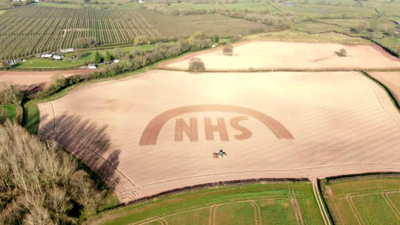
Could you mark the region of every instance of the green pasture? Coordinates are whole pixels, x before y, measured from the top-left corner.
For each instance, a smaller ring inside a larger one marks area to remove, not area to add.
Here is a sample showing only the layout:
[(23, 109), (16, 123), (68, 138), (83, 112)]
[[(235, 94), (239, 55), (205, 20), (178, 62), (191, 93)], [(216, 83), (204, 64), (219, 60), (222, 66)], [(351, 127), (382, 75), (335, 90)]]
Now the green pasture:
[(277, 12), (277, 10), (271, 6), (268, 2), (264, 1), (265, 2), (255, 2), (245, 1), (247, 2), (242, 2), (231, 4), (211, 4), (213, 3), (205, 4), (196, 4), (188, 2), (177, 3), (173, 3), (168, 7), (175, 9), (181, 8), (200, 9), (208, 10), (215, 9), (223, 9), (242, 10), (247, 9), (252, 10), (259, 11), (268, 9), (271, 12)]
[(33, 3), (29, 5), (44, 7), (49, 7), (64, 8), (68, 8), (79, 9), (83, 7), (75, 3), (62, 3), (46, 2), (41, 2), (37, 3)]
[(351, 33), (351, 29), (349, 28), (341, 27), (336, 25), (317, 23), (319, 22), (306, 22), (304, 23), (298, 24), (294, 26), (294, 29), (298, 31), (310, 33), (317, 33), (334, 32), (332, 31), (343, 33)]
[(124, 207), (102, 214), (100, 219), (88, 223), (90, 224), (128, 224), (136, 222), (145, 221), (149, 224), (161, 222), (165, 221), (169, 224), (207, 224), (210, 219), (216, 222), (214, 224), (254, 224), (257, 220), (263, 224), (298, 224), (296, 219), (295, 208), (292, 203), (294, 199), (298, 202), (303, 220), (305, 224), (324, 224), (317, 203), (314, 198), (312, 187), (310, 182), (284, 182), (280, 183), (251, 184), (231, 186), (211, 187), (174, 195), (167, 195), (143, 202)]
[(9, 105), (4, 105), (0, 106), (0, 107), (8, 112), (8, 119), (12, 121), (14, 121), (17, 115), (17, 109), (15, 105), (13, 104), (7, 104)]
[(124, 3), (118, 6), (118, 9), (140, 9), (143, 5), (144, 4), (134, 2), (130, 2), (128, 3)]
[(310, 42), (330, 42), (346, 44), (369, 44), (372, 43), (364, 39), (354, 37), (350, 37), (346, 35), (334, 33), (312, 34), (305, 33), (288, 30), (284, 30), (286, 31), (259, 34), (247, 36), (246, 39), (264, 40), (277, 41), (287, 41)]
[[(64, 68), (77, 67), (82, 66), (94, 60), (96, 50), (92, 50), (90, 51), (84, 51), (81, 57), (76, 60), (71, 60), (67, 59), (61, 60), (55, 60), (40, 58), (35, 58), (29, 59), (25, 62), (20, 63), (13, 68), (30, 68), (34, 69), (47, 68), (53, 68), (55, 69), (60, 68)], [(122, 53), (128, 53), (133, 50), (150, 50), (154, 48), (156, 44), (147, 44), (149, 45), (136, 46), (120, 47)], [(107, 50), (113, 55), (117, 48), (112, 49), (98, 50), (99, 53), (104, 57)], [(76, 53), (65, 53), (66, 58), (76, 55)]]
[(286, 13), (292, 13), (295, 17), (300, 18), (313, 18), (334, 17), (339, 18), (344, 15), (347, 17), (355, 17), (359, 18), (372, 17), (379, 17), (378, 13), (376, 12), (374, 8), (369, 8), (350, 6), (341, 6), (323, 5), (301, 4), (279, 3), (273, 3), (277, 8)]
[(382, 27), (385, 27), (389, 29), (394, 29), (398, 26), (395, 23), (387, 19), (326, 19), (322, 20), (319, 20), (324, 23), (332, 24), (344, 27), (352, 28), (356, 28), (361, 25), (364, 24), (368, 26), (372, 25), (373, 24), (377, 24)]
[(330, 212), (336, 224), (359, 224), (358, 220), (365, 224), (399, 224), (400, 222), (398, 209), (400, 209), (400, 177), (388, 177), (373, 177), (375, 176), (359, 177), (354, 179), (350, 179), (323, 181), (322, 184), (322, 191)]
[[(318, 0), (290, 0), (292, 1), (287, 1), (286, 4), (292, 3), (295, 4), (306, 4), (319, 5), (323, 2), (324, 4), (322, 5), (340, 6), (352, 6), (356, 5), (356, 2), (353, 0), (328, 0), (324, 1)], [(273, 2), (281, 2), (278, 0), (271, 0), (273, 4)]]
[(400, 54), (400, 37), (384, 37), (386, 38), (379, 39), (375, 39), (373, 40), (388, 48), (395, 52), (397, 52), (397, 54)]

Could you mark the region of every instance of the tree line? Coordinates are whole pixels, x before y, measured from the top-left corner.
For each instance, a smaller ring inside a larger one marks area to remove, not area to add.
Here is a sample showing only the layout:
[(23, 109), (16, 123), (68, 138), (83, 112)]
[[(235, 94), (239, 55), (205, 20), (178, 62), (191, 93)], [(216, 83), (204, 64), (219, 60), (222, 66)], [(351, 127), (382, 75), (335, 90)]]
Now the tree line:
[(23, 128), (16, 124), (6, 121), (0, 128), (0, 224), (78, 224), (90, 216), (96, 214), (101, 201), (108, 191), (99, 189), (97, 184), (91, 179), (89, 174), (83, 170), (79, 168), (78, 163), (72, 156), (61, 149), (53, 141), (45, 142), (40, 141), (38, 137), (30, 134)]

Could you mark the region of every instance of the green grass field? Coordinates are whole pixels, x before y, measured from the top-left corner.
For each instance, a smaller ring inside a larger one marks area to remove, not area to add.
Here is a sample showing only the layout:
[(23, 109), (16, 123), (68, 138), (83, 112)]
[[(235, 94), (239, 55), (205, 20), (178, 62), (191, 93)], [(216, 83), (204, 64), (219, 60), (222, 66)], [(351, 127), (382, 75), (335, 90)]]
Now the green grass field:
[(294, 26), (294, 29), (298, 31), (310, 33), (317, 33), (334, 32), (332, 31), (343, 33), (351, 33), (351, 29), (349, 28), (342, 27), (335, 25), (324, 24), (316, 22), (308, 22), (304, 23), (298, 24)]
[(65, 8), (69, 8), (78, 9), (82, 8), (82, 7), (75, 3), (76, 4), (62, 3), (45, 2), (42, 2), (38, 3), (33, 3), (30, 5), (44, 7), (48, 7)]
[(217, 224), (298, 224), (298, 220), (303, 220), (304, 224), (324, 224), (313, 194), (312, 187), (310, 182), (286, 182), (284, 183), (273, 183), (240, 185), (232, 186), (230, 185), (218, 187), (200, 189), (189, 193), (162, 196), (145, 202), (124, 207), (103, 214), (99, 220), (92, 221), (93, 224), (128, 224), (136, 222), (146, 222), (146, 224), (168, 223), (169, 224), (207, 224), (211, 221)]
[(1, 107), (7, 111), (8, 113), (8, 119), (12, 121), (14, 121), (17, 115), (17, 109), (15, 105), (14, 104), (10, 104), (8, 105), (4, 105), (0, 106)]
[(385, 37), (387, 38), (379, 39), (373, 39), (377, 42), (386, 47), (390, 49), (398, 54), (400, 54), (400, 37)]
[(364, 39), (351, 37), (345, 35), (334, 33), (314, 34), (310, 34), (288, 30), (279, 32), (267, 33), (252, 35), (245, 38), (248, 39), (262, 40), (283, 41), (287, 41), (310, 42), (330, 42), (348, 44), (370, 44), (371, 42)]
[(390, 176), (385, 178), (377, 176), (356, 177), (352, 179), (342, 179), (332, 180), (328, 182), (323, 181), (322, 190), (325, 199), (331, 214), (336, 224), (390, 224), (400, 224), (400, 177), (391, 177)]
[(242, 2), (231, 4), (196, 4), (188, 2), (176, 3), (174, 3), (170, 4), (170, 8), (181, 8), (202, 9), (208, 10), (212, 9), (223, 9), (242, 10), (247, 9), (257, 11), (268, 9), (271, 13), (278, 12), (275, 8), (274, 8), (267, 2), (266, 1), (260, 2), (255, 2), (245, 1), (247, 2)]
[(376, 17), (379, 15), (374, 8), (370, 8), (347, 6), (321, 5), (303, 4), (297, 4), (277, 3), (273, 3), (277, 8), (286, 13), (292, 13), (295, 17), (300, 18), (305, 18), (310, 17), (314, 18), (333, 17), (340, 17), (345, 14), (348, 17), (355, 17), (359, 18), (370, 17)]
[(139, 9), (144, 5), (139, 3), (134, 2), (130, 2), (128, 3), (124, 3), (118, 6), (118, 9)]
[[(82, 53), (82, 57), (76, 60), (53, 60), (40, 58), (36, 58), (30, 59), (25, 62), (20, 63), (13, 68), (33, 68), (31, 69), (38, 68), (53, 68), (51, 69), (77, 67), (82, 66), (94, 60), (95, 50), (85, 51)], [(121, 47), (121, 52), (128, 53), (133, 50), (150, 50), (155, 48), (155, 44), (149, 44), (147, 45), (137, 46)], [(105, 55), (106, 51), (109, 51), (112, 55), (116, 48), (101, 50), (97, 51), (103, 56)], [(68, 53), (64, 55), (67, 57), (67, 58), (77, 54), (75, 53)]]

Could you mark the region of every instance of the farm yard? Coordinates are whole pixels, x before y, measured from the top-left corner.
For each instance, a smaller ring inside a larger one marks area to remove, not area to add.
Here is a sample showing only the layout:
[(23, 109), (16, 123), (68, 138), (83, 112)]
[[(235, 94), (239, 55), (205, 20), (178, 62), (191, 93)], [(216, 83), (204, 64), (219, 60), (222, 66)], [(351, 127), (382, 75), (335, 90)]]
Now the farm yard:
[[(57, 100), (39, 104), (40, 118), (39, 136), (43, 138), (53, 138), (101, 175), (101, 169), (98, 164), (91, 165), (91, 159), (98, 154), (116, 168), (115, 177), (107, 179), (108, 184), (114, 187), (121, 201), (126, 202), (176, 188), (210, 182), (258, 177), (313, 177), (351, 173), (399, 170), (397, 153), (400, 127), (400, 115), (383, 89), (373, 82), (357, 72), (318, 72), (230, 73), (209, 73), (195, 74), (172, 71), (150, 71), (139, 76), (95, 84), (76, 90)], [(212, 159), (212, 153), (223, 148), (229, 156), (224, 159)], [(218, 132), (208, 132), (216, 124), (226, 127)], [(193, 131), (184, 127), (190, 122)], [(264, 115), (255, 117), (249, 115)], [(236, 123), (240, 122), (239, 129)]]
[[(331, 43), (304, 43), (288, 42), (256, 41), (253, 40), (241, 43), (234, 47), (234, 51), (233, 56), (227, 56), (223, 54), (222, 49), (215, 49), (202, 53), (195, 53), (176, 60), (167, 62), (158, 66), (160, 68), (187, 70), (191, 58), (196, 57), (201, 58), (204, 62), (208, 71), (224, 71), (229, 70), (233, 71), (266, 70), (276, 69), (281, 70), (330, 70), (373, 69), (400, 69), (400, 60), (390, 55), (376, 45), (347, 45)], [(336, 52), (344, 48), (347, 52), (347, 57), (339, 57)], [(274, 51), (269, 50), (274, 49)]]
[(268, 182), (264, 184), (228, 185), (221, 187), (200, 189), (196, 192), (162, 197), (144, 204), (138, 204), (121, 209), (112, 211), (103, 216), (101, 220), (88, 222), (91, 224), (154, 224), (158, 223), (177, 224), (282, 224), (323, 224), (322, 219), (319, 214), (318, 207), (314, 198), (310, 182)]
[(399, 187), (400, 183), (400, 178), (396, 175), (386, 175), (378, 176), (371, 176), (328, 180), (330, 181), (323, 184), (323, 192), (335, 224), (392, 224), (398, 224), (400, 219), (399, 211), (400, 203), (400, 191)]

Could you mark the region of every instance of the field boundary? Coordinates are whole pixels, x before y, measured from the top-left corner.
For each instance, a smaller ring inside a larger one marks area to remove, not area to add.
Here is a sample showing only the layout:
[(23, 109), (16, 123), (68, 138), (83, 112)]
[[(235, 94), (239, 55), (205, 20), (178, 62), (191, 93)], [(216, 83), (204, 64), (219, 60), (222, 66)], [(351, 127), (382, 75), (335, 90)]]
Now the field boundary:
[(385, 90), (385, 91), (389, 96), (392, 102), (395, 106), (396, 108), (399, 112), (400, 114), (400, 99), (397, 99), (396, 97), (388, 87), (378, 80), (372, 76), (370, 75), (366, 72), (362, 70), (359, 72), (362, 74), (373, 81), (377, 84), (382, 88)]

